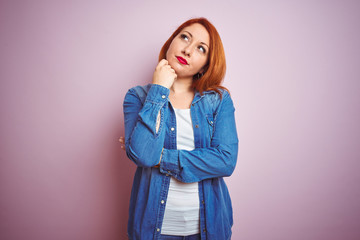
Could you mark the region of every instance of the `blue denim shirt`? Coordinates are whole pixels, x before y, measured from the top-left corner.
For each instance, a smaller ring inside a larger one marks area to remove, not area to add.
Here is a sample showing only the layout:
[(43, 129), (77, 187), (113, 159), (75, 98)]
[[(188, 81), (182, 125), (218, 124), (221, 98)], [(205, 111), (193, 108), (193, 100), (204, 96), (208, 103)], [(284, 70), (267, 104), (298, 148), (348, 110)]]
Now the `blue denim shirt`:
[[(223, 177), (231, 175), (236, 165), (238, 149), (238, 138), (235, 123), (233, 103), (227, 91), (223, 91), (222, 99), (215, 91), (208, 91), (201, 94), (196, 92), (190, 108), (194, 134), (195, 149), (190, 151), (186, 150), (177, 150), (176, 137), (176, 118), (174, 110), (168, 98), (170, 90), (162, 86), (154, 84), (143, 86), (137, 86), (128, 91), (124, 100), (125, 136), (125, 145), (127, 155), (137, 166), (132, 189), (129, 212), (128, 229), (129, 239), (136, 240), (159, 239), (163, 220), (170, 180), (171, 176), (184, 183), (198, 182), (199, 186), (200, 212), (200, 227), (202, 240), (226, 240), (231, 238), (231, 228), (233, 223), (231, 199)], [(157, 166), (161, 158), (160, 167)], [(156, 123), (160, 119), (160, 125)]]

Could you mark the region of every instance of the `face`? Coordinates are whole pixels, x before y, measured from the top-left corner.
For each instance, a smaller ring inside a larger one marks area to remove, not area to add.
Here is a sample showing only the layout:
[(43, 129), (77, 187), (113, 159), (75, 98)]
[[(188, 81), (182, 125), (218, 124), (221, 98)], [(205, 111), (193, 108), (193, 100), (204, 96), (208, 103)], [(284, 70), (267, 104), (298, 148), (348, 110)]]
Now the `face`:
[(196, 23), (184, 28), (172, 41), (166, 54), (166, 58), (171, 66), (175, 71), (179, 79), (180, 78), (191, 78), (196, 74), (203, 71), (203, 68), (206, 64), (208, 60), (210, 38), (209, 34), (203, 25)]

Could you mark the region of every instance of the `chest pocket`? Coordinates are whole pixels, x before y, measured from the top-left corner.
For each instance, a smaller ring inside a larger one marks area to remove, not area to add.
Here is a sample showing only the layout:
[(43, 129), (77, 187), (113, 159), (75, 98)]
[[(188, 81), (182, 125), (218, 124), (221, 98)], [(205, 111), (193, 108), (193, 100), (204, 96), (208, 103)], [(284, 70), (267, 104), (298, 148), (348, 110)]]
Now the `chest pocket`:
[(214, 119), (212, 115), (208, 114), (206, 116), (208, 125), (210, 138), (212, 139), (214, 130)]

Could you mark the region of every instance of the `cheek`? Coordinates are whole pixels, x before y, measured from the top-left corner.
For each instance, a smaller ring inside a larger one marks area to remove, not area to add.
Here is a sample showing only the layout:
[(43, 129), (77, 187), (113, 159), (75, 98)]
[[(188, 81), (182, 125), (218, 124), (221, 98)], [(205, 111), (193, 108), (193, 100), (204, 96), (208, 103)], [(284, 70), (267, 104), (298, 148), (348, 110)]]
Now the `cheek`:
[(172, 60), (172, 58), (175, 54), (174, 53), (174, 49), (170, 47), (169, 47), (168, 51), (166, 52), (166, 56), (165, 54), (167, 60), (169, 61), (171, 58)]
[(169, 48), (166, 53), (165, 55), (165, 59), (169, 60), (168, 59), (169, 53), (171, 51), (170, 48)]
[(170, 45), (167, 51), (166, 56), (170, 56), (168, 55), (174, 52), (174, 50), (175, 46), (176, 48), (176, 43), (175, 45), (174, 40)]
[(200, 57), (198, 61), (198, 63), (197, 67), (200, 69), (201, 69), (205, 66), (207, 62), (207, 58), (201, 57)]

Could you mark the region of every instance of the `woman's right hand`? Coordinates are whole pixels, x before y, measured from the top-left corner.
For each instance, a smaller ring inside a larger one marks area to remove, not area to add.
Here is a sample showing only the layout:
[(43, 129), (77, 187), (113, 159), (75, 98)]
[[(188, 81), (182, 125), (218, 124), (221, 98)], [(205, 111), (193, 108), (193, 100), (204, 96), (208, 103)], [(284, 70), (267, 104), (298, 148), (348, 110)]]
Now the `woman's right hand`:
[(162, 59), (158, 64), (153, 75), (153, 84), (157, 84), (165, 87), (170, 89), (170, 88), (177, 77), (177, 76), (174, 69), (169, 65), (167, 60), (166, 59)]

